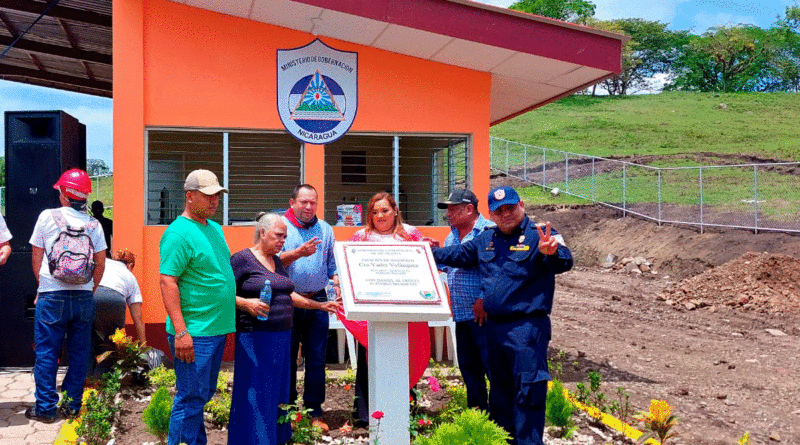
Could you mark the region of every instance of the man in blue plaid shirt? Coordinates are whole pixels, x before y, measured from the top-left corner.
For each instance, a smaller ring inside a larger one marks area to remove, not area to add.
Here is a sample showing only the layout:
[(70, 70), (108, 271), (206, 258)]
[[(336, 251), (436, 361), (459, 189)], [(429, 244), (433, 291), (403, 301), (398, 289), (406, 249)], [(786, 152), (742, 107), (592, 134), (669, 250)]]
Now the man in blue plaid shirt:
[[(469, 407), (489, 411), (486, 379), (488, 366), (487, 351), (487, 343), (484, 324), (487, 315), (483, 308), (482, 293), (478, 266), (466, 268), (445, 268), (448, 274), (448, 285), (450, 292), (453, 317), (456, 327), (456, 337), (458, 364), (467, 390), (467, 402)], [(444, 247), (466, 242), (481, 233), (485, 228), (495, 226), (478, 212), (478, 200), (474, 193), (465, 189), (453, 190), (446, 202), (437, 203), (440, 209), (447, 209), (447, 218), (452, 228), (445, 241)]]

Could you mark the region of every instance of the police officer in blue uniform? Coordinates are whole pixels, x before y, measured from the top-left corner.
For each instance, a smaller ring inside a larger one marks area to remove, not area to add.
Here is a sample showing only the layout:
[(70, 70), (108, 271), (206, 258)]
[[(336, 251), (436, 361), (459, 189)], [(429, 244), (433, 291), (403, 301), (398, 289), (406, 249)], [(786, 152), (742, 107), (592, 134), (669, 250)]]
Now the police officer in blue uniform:
[(513, 188), (506, 186), (493, 189), (489, 194), (488, 202), (492, 220), (497, 227), (488, 229), (468, 242), (444, 248), (433, 248), (433, 255), (437, 263), (455, 267), (478, 266), (481, 276), (481, 286), (484, 293), (483, 307), (488, 315), (486, 330), (489, 355), (489, 372), (491, 388), (489, 399), (491, 418), (513, 435), (512, 444), (543, 445), (547, 383), (550, 378), (547, 365), (547, 350), (551, 335), (550, 314), (552, 307), (555, 284), (555, 275), (570, 270), (573, 262), (570, 250), (565, 245), (561, 236), (547, 224), (544, 231), (526, 216), (523, 202)]

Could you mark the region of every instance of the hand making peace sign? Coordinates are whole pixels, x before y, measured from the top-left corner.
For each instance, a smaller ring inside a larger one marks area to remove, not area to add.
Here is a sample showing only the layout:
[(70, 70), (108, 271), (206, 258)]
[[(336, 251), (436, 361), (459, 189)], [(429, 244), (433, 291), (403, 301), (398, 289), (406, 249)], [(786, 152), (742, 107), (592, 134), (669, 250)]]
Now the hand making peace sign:
[(555, 237), (551, 237), (551, 222), (546, 222), (545, 230), (544, 233), (539, 225), (536, 226), (539, 238), (538, 248), (541, 253), (545, 255), (552, 255), (556, 254), (558, 247), (558, 242)]

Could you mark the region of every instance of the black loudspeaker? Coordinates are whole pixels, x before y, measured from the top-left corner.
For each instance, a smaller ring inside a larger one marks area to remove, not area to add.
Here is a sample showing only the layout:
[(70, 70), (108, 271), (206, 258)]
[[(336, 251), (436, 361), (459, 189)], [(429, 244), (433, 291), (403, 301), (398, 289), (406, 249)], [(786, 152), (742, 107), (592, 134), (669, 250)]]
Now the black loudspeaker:
[(11, 246), (14, 251), (31, 251), (29, 240), (39, 213), (44, 209), (59, 207), (58, 193), (52, 186), (64, 171), (73, 168), (86, 169), (86, 128), (78, 120), (62, 111), (50, 111), (46, 112), (5, 112), (6, 212), (6, 222), (13, 236)]
[(45, 209), (60, 207), (58, 192), (52, 187), (63, 172), (72, 168), (86, 169), (86, 127), (73, 117), (61, 111), (40, 112), (5, 112), (5, 125), (6, 222), (13, 237), (11, 241), (12, 253), (5, 265), (0, 267), (0, 360), (0, 366), (30, 366), (34, 363), (33, 340), (34, 304), (37, 288), (31, 265), (31, 247), (29, 241), (39, 214)]
[(0, 313), (0, 367), (9, 367), (32, 366), (35, 358), (33, 337), (35, 308), (33, 303), (36, 296), (37, 284), (31, 268), (31, 251), (26, 252), (12, 252), (6, 264), (0, 267), (0, 301), (3, 309)]

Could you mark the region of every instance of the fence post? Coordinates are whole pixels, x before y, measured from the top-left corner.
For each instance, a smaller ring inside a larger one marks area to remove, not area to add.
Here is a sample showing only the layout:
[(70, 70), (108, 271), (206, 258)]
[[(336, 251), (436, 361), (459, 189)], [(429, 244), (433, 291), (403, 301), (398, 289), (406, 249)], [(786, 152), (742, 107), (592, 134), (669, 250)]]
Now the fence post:
[(591, 174), (592, 180), (592, 201), (596, 203), (596, 188), (595, 167), (595, 157), (592, 157), (592, 176)]
[(528, 180), (527, 175), (527, 149), (528, 145), (524, 143), (523, 148), (523, 180), (527, 181)]
[(657, 184), (658, 189), (657, 194), (658, 192), (658, 225), (661, 226), (662, 224), (662, 171), (660, 167), (658, 170), (658, 186)]
[(565, 151), (565, 184), (564, 189), (565, 187), (565, 193), (569, 193), (570, 189), (569, 184), (569, 153)]
[(506, 154), (506, 167), (505, 171), (507, 178), (509, 175), (509, 150), (508, 141), (507, 139), (505, 144)]
[(758, 234), (759, 213), (758, 206), (758, 185), (757, 166), (755, 163), (753, 167), (754, 181), (754, 191), (753, 189), (754, 194), (753, 198), (754, 208), (754, 220), (755, 218), (754, 227), (754, 233)]
[(699, 168), (699, 196), (700, 204), (699, 202), (700, 220), (700, 233), (703, 234), (704, 232), (703, 197), (703, 183), (702, 168)]
[(627, 196), (626, 165), (627, 164), (623, 164), (623, 217), (627, 217), (627, 208), (626, 204)]
[(543, 191), (546, 190), (546, 164), (547, 166), (546, 157), (546, 153), (545, 148), (542, 148), (542, 187)]

